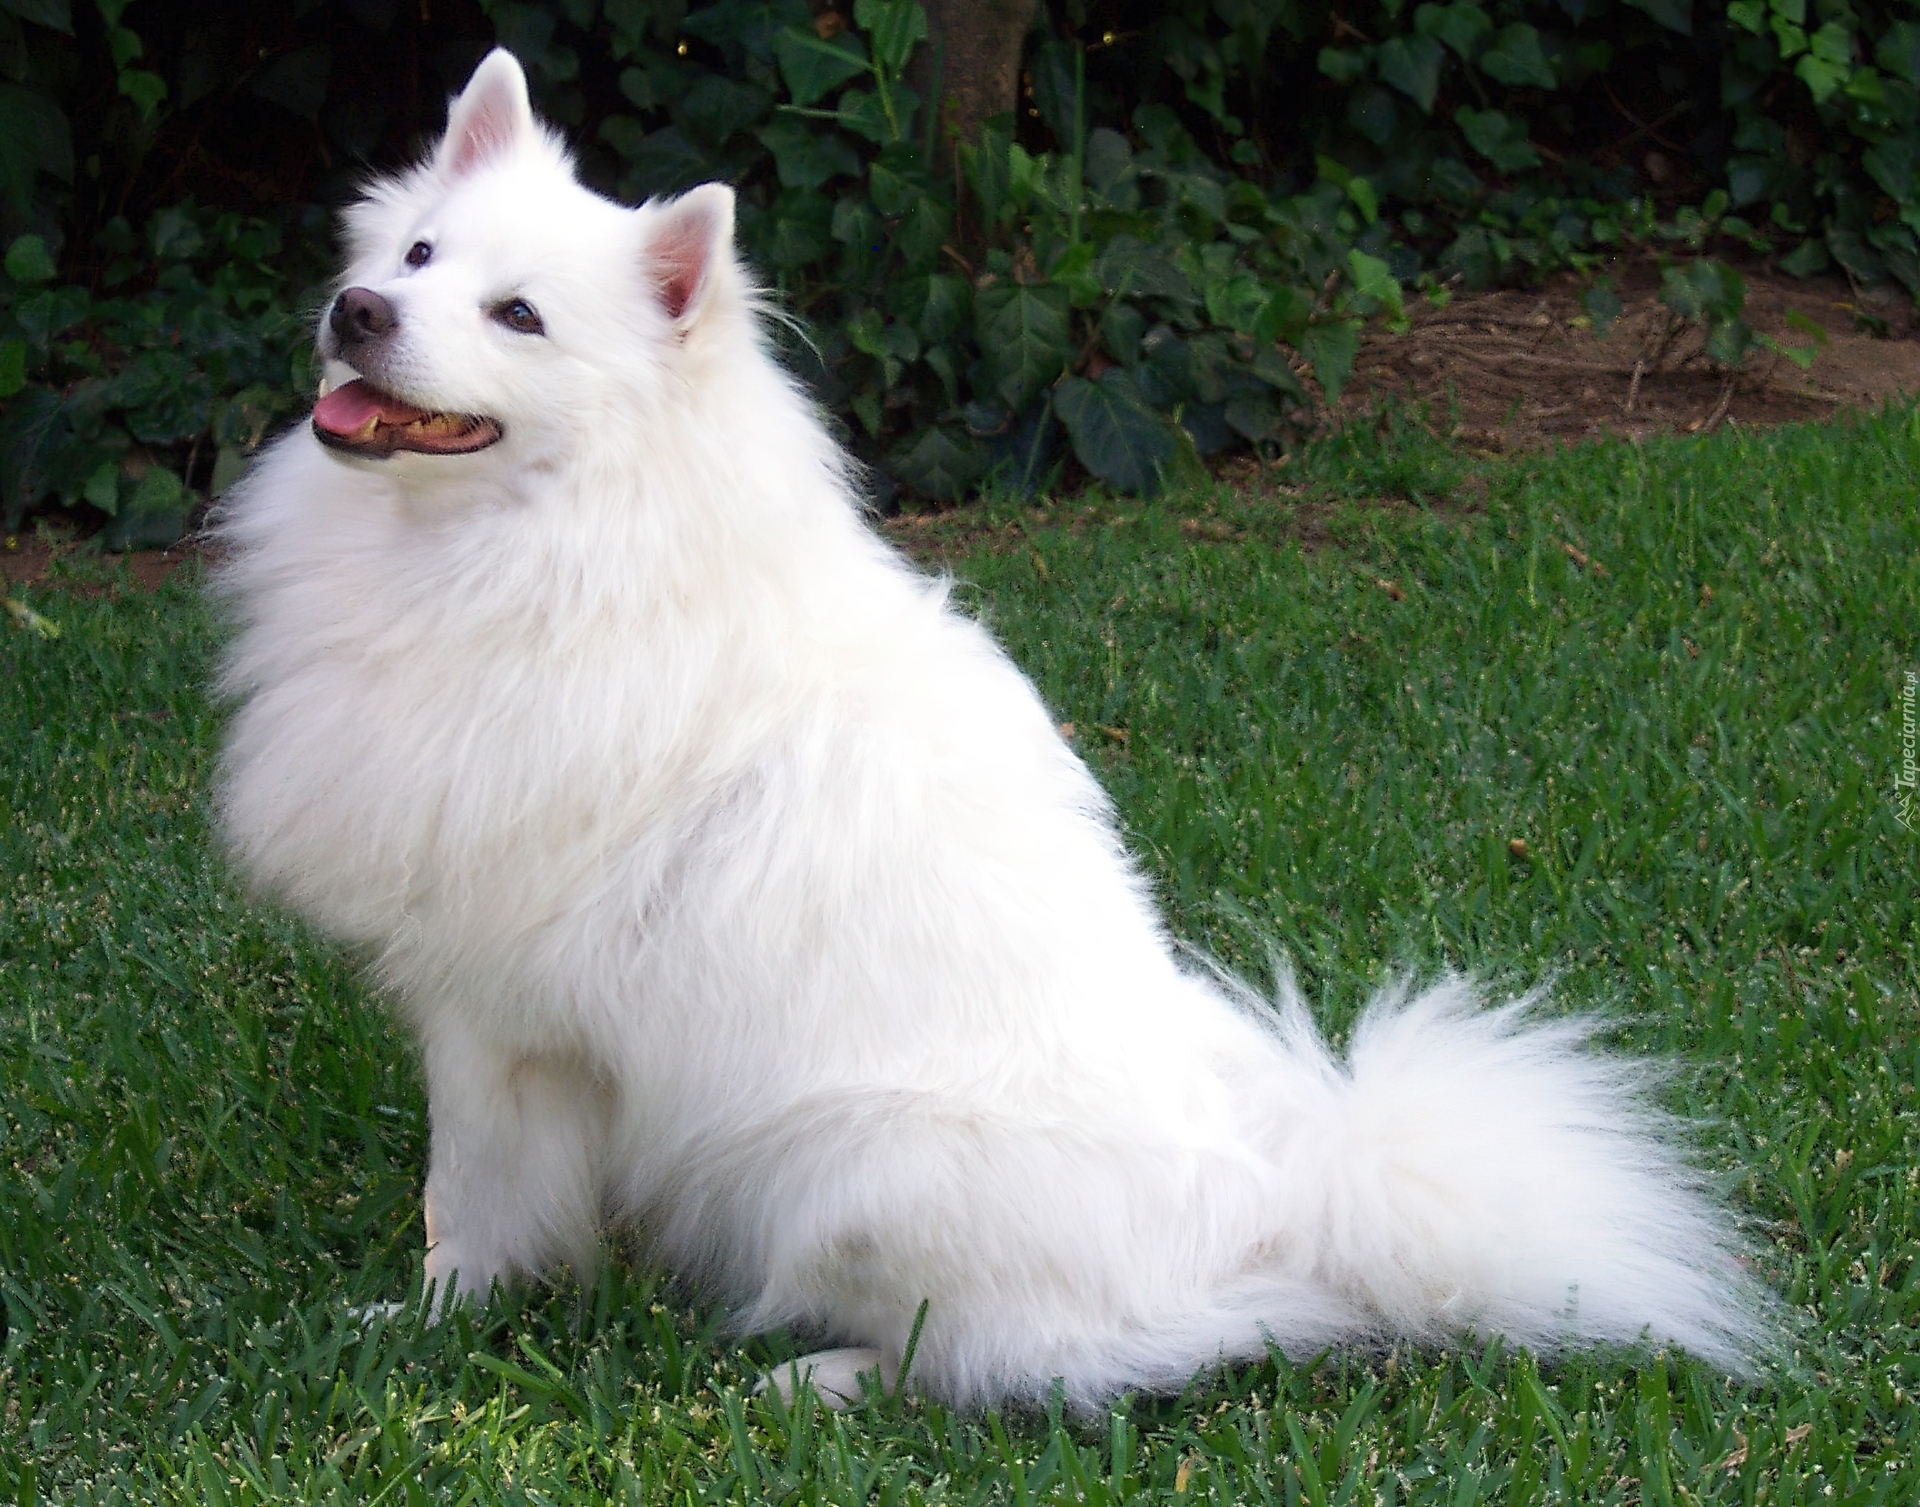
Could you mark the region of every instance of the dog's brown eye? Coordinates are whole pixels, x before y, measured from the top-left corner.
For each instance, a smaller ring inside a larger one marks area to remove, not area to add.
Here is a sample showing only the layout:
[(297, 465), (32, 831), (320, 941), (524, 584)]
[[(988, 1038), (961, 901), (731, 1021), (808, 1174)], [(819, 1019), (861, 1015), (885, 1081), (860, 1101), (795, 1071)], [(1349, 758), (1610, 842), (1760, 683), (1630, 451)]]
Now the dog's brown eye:
[(417, 241), (409, 248), (404, 259), (407, 265), (411, 267), (417, 267), (425, 265), (430, 259), (432, 254), (432, 247), (424, 241)]
[(497, 321), (518, 332), (530, 334), (544, 334), (544, 326), (538, 314), (526, 300), (517, 298), (501, 302), (493, 309), (492, 314)]

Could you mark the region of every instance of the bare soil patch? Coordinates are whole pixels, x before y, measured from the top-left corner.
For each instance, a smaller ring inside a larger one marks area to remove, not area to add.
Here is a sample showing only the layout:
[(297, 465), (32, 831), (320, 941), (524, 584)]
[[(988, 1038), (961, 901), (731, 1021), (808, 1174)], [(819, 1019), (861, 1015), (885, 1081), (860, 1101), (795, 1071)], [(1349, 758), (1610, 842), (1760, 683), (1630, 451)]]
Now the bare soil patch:
[(101, 552), (88, 536), (88, 523), (62, 519), (50, 528), (34, 527), (15, 536), (0, 537), (0, 584), (9, 589), (17, 584), (39, 587), (49, 585), (82, 596), (110, 595), (128, 589), (151, 590), (160, 585), (181, 563), (203, 552), (191, 537), (164, 550), (140, 550), (117, 553)]
[(1399, 337), (1379, 332), (1365, 343), (1335, 414), (1336, 422), (1358, 416), (1387, 398), (1411, 398), (1428, 405), (1431, 422), (1452, 422), (1468, 445), (1505, 452), (1611, 434), (1636, 438), (1664, 432), (1705, 432), (1724, 424), (1763, 426), (1829, 417), (1837, 411), (1878, 407), (1888, 399), (1920, 391), (1920, 337), (1911, 303), (1893, 289), (1858, 290), (1837, 279), (1798, 280), (1758, 269), (1748, 270), (1746, 316), (1756, 331), (1790, 347), (1807, 347), (1814, 338), (1787, 323), (1790, 311), (1812, 321), (1828, 334), (1809, 370), (1757, 345), (1730, 381), (1705, 355), (1700, 327), (1682, 324), (1658, 301), (1659, 271), (1642, 261), (1615, 271), (1623, 312), (1604, 336), (1596, 335), (1581, 303), (1582, 281), (1569, 274), (1534, 290), (1458, 294), (1440, 309), (1418, 299), (1411, 330)]

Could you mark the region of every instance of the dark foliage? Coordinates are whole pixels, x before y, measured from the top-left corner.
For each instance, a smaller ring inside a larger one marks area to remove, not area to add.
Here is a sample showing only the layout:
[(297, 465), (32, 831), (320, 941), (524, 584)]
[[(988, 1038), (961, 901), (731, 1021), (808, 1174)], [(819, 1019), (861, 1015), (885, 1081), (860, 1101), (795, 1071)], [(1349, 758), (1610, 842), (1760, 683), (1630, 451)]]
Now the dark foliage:
[[(1750, 342), (1738, 273), (1697, 257), (1714, 242), (1806, 274), (1829, 269), (1919, 289), (1920, 25), (1899, 6), (1800, 0), (1477, 0), (1413, 5), (1404, 0), (1054, 0), (1030, 35), (1021, 107), (966, 143), (949, 139), (910, 81), (938, 83), (941, 55), (914, 0), (562, 0), (342, 0), (334, 5), (0, 0), (0, 233), (9, 249), (0, 298), (0, 500), (9, 529), (43, 502), (102, 507), (127, 541), (169, 532), (196, 496), (221, 487), (262, 434), (304, 400), (303, 332), (326, 261), (320, 215), (366, 173), (417, 151), (478, 55), (497, 40), (527, 64), (541, 108), (575, 136), (589, 183), (631, 199), (721, 177), (738, 185), (746, 251), (810, 335), (791, 355), (887, 487), (948, 498), (988, 481), (1027, 490), (1072, 464), (1122, 490), (1149, 492), (1223, 446), (1281, 446), (1345, 377), (1367, 318), (1400, 319), (1403, 284), (1514, 280), (1563, 266), (1593, 272), (1611, 250), (1635, 241), (1673, 247), (1669, 307), (1708, 326), (1714, 358), (1737, 365)], [(1604, 324), (1612, 295), (1599, 283), (1589, 307)]]

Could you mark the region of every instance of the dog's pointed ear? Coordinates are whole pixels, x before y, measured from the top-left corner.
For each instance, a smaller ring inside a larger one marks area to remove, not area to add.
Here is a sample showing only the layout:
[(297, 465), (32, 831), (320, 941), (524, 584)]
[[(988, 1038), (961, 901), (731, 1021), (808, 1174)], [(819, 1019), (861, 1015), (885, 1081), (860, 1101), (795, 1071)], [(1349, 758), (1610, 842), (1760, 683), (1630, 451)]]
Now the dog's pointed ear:
[(434, 167), (444, 178), (458, 178), (507, 153), (535, 131), (525, 76), (516, 58), (505, 49), (495, 48), (482, 59), (462, 93), (451, 102), (448, 129), (435, 154)]
[(733, 232), (735, 197), (731, 188), (718, 182), (698, 186), (660, 209), (649, 232), (643, 255), (645, 270), (667, 315), (678, 323), (687, 324), (698, 314), (715, 280), (716, 271), (726, 263)]

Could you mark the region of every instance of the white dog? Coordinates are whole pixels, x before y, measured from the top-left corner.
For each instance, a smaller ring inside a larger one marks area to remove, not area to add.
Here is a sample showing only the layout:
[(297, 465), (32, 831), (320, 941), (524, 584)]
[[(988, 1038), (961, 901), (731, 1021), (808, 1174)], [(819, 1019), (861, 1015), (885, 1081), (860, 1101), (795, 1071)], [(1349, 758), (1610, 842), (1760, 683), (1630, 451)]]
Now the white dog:
[(925, 1299), (913, 1384), (962, 1406), (1046, 1396), (1056, 1377), (1080, 1404), (1132, 1387), (1173, 1388), (1222, 1359), (1478, 1331), (1539, 1348), (1652, 1337), (1738, 1368), (1768, 1324), (1729, 1220), (1706, 1197), (1627, 1067), (1584, 1050), (1581, 1026), (1482, 1009), (1463, 984), (1377, 1001), (1336, 1063), (1287, 987), (1276, 1009), (1179, 963), (1096, 784), (1003, 651), (865, 527), (844, 458), (765, 346), (752, 290), (731, 253), (732, 193), (717, 184), (630, 210), (579, 187), (561, 144), (533, 119), (518, 64), (497, 50), (478, 67), (430, 161), (374, 188), (347, 216), (350, 266), (319, 332), (335, 385), (249, 476), (228, 512), (225, 581), (239, 624), (224, 683), (239, 704), (224, 755), (223, 830), (247, 876), (339, 938), (371, 952), (419, 1037), (431, 1106), (427, 1271), (447, 1295), (566, 1261), (591, 1270), (604, 1221), (638, 1229), (651, 1253), (730, 1304), (744, 1330), (784, 1325), (848, 1347), (806, 1361), (829, 1398), (856, 1397), (866, 1367), (891, 1375)]

